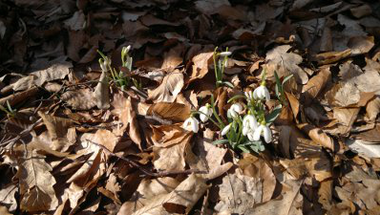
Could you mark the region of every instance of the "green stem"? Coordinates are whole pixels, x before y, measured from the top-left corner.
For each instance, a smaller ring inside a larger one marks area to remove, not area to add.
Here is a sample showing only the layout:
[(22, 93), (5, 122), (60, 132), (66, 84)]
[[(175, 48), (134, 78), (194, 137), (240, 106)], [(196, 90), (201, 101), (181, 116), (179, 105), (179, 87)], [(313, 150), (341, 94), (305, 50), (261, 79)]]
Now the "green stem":
[(224, 129), (219, 125), (221, 124), (219, 124), (214, 120), (206, 114), (202, 112), (198, 111), (192, 111), (192, 113), (195, 113), (204, 115), (212, 122), (220, 129)]
[(211, 97), (211, 106), (213, 110), (213, 114), (219, 123), (224, 128), (225, 126), (223, 122), (219, 116), (218, 116), (216, 111), (214, 98), (212, 94)]

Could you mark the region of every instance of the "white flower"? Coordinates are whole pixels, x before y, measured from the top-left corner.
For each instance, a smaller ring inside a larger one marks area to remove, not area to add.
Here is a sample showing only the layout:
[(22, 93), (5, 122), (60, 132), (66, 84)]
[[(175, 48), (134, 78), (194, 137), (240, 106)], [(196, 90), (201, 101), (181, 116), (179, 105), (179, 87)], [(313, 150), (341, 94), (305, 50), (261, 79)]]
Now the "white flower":
[(195, 133), (197, 133), (199, 130), (199, 121), (194, 117), (192, 116), (190, 117), (184, 121), (183, 126), (183, 128), (189, 131), (191, 131)]
[(221, 134), (222, 136), (226, 135), (229, 131), (232, 125), (232, 123), (229, 124), (222, 129)]
[(257, 99), (264, 99), (265, 97), (266, 101), (269, 101), (270, 99), (270, 95), (268, 89), (264, 86), (262, 85), (260, 86), (254, 90), (253, 95), (254, 98)]
[(227, 117), (230, 118), (236, 118), (241, 111), (242, 113), (243, 107), (238, 103), (236, 103), (232, 105), (231, 106), (228, 110), (227, 113)]
[(253, 135), (253, 139), (254, 141), (258, 141), (260, 138), (260, 136), (263, 136), (266, 143), (268, 143), (272, 141), (272, 135), (271, 131), (269, 127), (265, 125), (261, 125), (254, 131)]
[(201, 107), (199, 110), (199, 112), (203, 113), (202, 115), (201, 113), (199, 117), (202, 122), (207, 122), (208, 118), (211, 117), (212, 113), (212, 109), (208, 103), (206, 105)]
[(255, 130), (257, 129), (258, 125), (257, 121), (254, 115), (249, 115), (251, 114), (247, 115), (246, 115), (243, 120), (243, 126), (242, 133), (245, 137), (246, 135), (250, 141), (254, 141), (253, 136)]
[(131, 47), (131, 45), (126, 46), (128, 47), (123, 47), (122, 50), (122, 55), (124, 56), (130, 51)]
[(108, 68), (111, 64), (111, 60), (107, 57), (105, 57), (104, 61), (103, 59), (99, 60), (100, 65), (101, 69), (103, 72), (107, 72), (108, 70)]
[(222, 51), (219, 55), (222, 57), (229, 56), (232, 54), (230, 51), (225, 51), (223, 53)]

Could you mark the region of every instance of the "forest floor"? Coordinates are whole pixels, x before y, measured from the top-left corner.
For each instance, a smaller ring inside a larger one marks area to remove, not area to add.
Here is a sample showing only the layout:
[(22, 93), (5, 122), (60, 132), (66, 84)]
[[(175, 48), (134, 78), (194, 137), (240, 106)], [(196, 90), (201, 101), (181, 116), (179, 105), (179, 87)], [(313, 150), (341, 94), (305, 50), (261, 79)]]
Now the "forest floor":
[(279, 214), (379, 214), (380, 208), (380, 73), (380, 1), (333, 1), (309, 0), (305, 1), (181, 0), (76, 0), (58, 1), (24, 0), (0, 1), (0, 198), (0, 214), (119, 214)]

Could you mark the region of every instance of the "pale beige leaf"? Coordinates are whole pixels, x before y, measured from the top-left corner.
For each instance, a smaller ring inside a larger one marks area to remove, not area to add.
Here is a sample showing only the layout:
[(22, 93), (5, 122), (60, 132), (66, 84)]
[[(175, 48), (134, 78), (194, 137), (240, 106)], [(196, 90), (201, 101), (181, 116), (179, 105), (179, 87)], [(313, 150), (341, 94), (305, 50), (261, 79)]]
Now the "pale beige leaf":
[(151, 106), (149, 108), (147, 112), (148, 115), (157, 116), (161, 118), (179, 122), (180, 121), (185, 121), (190, 115), (190, 111), (191, 111), (190, 107), (187, 106), (183, 104), (177, 103), (161, 102), (157, 102), (159, 103), (155, 103)]
[(156, 102), (173, 102), (176, 98), (176, 97), (181, 91), (184, 85), (184, 77), (181, 71), (176, 70), (172, 72), (167, 74), (164, 78), (162, 82), (156, 89), (152, 90), (148, 90), (148, 98)]
[(358, 36), (356, 37), (351, 37), (348, 42), (347, 45), (351, 50), (351, 55), (354, 56), (356, 55), (368, 53), (373, 47), (375, 45), (374, 38), (373, 36), (363, 37), (365, 36)]
[(266, 59), (268, 62), (268, 64), (273, 64), (281, 68), (279, 70), (278, 72), (280, 77), (286, 76), (290, 74), (294, 74), (294, 76), (296, 79), (297, 83), (304, 84), (308, 83), (308, 77), (304, 70), (297, 65), (299, 64), (303, 61), (301, 56), (297, 54), (292, 52), (288, 53), (288, 52), (291, 47), (290, 45), (283, 45), (275, 48), (267, 52)]
[(154, 214), (171, 214), (163, 207), (164, 203), (171, 203), (181, 205), (185, 207), (185, 212), (188, 213), (209, 187), (206, 183), (205, 179), (199, 177), (192, 173), (187, 179), (182, 182), (171, 192), (166, 195), (160, 196), (160, 198), (155, 198), (145, 206), (133, 213), (133, 215)]
[(201, 53), (197, 55), (192, 58), (192, 62), (195, 64), (192, 67), (192, 73), (189, 82), (190, 82), (196, 79), (202, 79), (209, 71), (209, 64), (210, 66), (212, 62), (213, 52), (204, 52), (206, 53)]
[(238, 164), (240, 168), (243, 171), (244, 175), (250, 176), (259, 180), (262, 182), (262, 202), (266, 202), (270, 200), (271, 199), (277, 183), (276, 178), (270, 166), (262, 159), (251, 154), (245, 153), (243, 155), (243, 159), (239, 160)]
[(122, 136), (125, 134), (126, 130), (128, 134), (132, 141), (138, 145), (140, 149), (142, 149), (141, 142), (141, 138), (139, 125), (137, 120), (137, 116), (132, 103), (133, 102), (131, 97), (125, 98), (123, 94), (122, 93), (118, 93), (114, 95), (114, 98), (112, 104), (113, 108), (112, 113), (118, 117), (120, 122), (122, 123), (122, 126), (119, 126), (114, 129), (114, 133), (118, 136)]
[(50, 148), (57, 151), (65, 151), (72, 145), (76, 142), (76, 140), (69, 137), (70, 130), (68, 129), (72, 126), (73, 122), (69, 119), (54, 116), (45, 114), (39, 110), (38, 114), (42, 119), (48, 131), (48, 135), (51, 142)]
[(368, 102), (367, 106), (366, 107), (366, 118), (369, 122), (373, 122), (375, 121), (377, 117), (380, 112), (380, 97), (376, 97), (376, 98)]
[(235, 214), (233, 213), (242, 214), (246, 214), (251, 211), (254, 206), (262, 202), (262, 183), (260, 179), (244, 175), (238, 170), (233, 174), (228, 174), (224, 177), (222, 183), (219, 187), (219, 194), (220, 200), (215, 206), (215, 210), (220, 213)]
[(77, 110), (88, 110), (96, 106), (97, 103), (93, 96), (93, 92), (92, 92), (87, 88), (83, 89), (81, 89), (74, 91), (68, 91), (63, 94), (62, 93), (61, 99), (64, 101), (74, 109)]
[(185, 153), (191, 145), (190, 144), (190, 140), (192, 136), (192, 132), (187, 132), (182, 134), (182, 137), (174, 139), (178, 141), (169, 140), (171, 145), (167, 146), (154, 146), (153, 149), (154, 156), (153, 163), (156, 169), (160, 170), (171, 171), (176, 171), (174, 170), (180, 171), (185, 169), (186, 163)]
[(312, 140), (322, 146), (332, 150), (333, 151), (337, 150), (336, 149), (334, 144), (334, 140), (325, 133), (320, 129), (309, 124), (305, 123), (301, 124), (298, 124), (297, 127), (307, 134)]
[(95, 89), (94, 94), (93, 96), (96, 102), (96, 106), (100, 109), (107, 109), (110, 107), (109, 98), (109, 89), (107, 73), (103, 71), (99, 79), (99, 81)]
[(57, 182), (51, 173), (52, 168), (49, 164), (45, 162), (44, 156), (37, 154), (35, 150), (28, 152), (28, 156), (26, 159), (22, 159), (19, 165), (19, 169), (16, 175), (20, 182), (20, 193), (22, 196), (20, 207), (23, 211), (35, 212), (39, 211), (52, 210), (58, 206), (58, 202), (53, 185)]
[(118, 213), (118, 215), (129, 215), (155, 200), (156, 199), (163, 197), (167, 195), (175, 189), (180, 183), (179, 181), (174, 178), (168, 177), (161, 177), (163, 178), (149, 179), (147, 178), (143, 179), (136, 191), (131, 198), (131, 199), (123, 204)]
[(301, 209), (303, 199), (301, 198), (300, 189), (301, 183), (298, 181), (292, 181), (288, 180), (286, 186), (291, 188), (286, 188), (287, 190), (282, 194), (282, 198), (277, 199), (273, 199), (266, 203), (250, 209), (246, 214), (250, 215), (259, 214), (282, 215), (302, 215), (302, 207)]
[(223, 163), (223, 159), (226, 153), (227, 153), (227, 149), (218, 147), (212, 144), (208, 141), (204, 139), (200, 139), (196, 143), (194, 147), (193, 146), (194, 154), (191, 150), (191, 148), (188, 148), (188, 152), (186, 154), (186, 159), (188, 164), (192, 169), (196, 169), (198, 170), (207, 172), (207, 174), (202, 174), (199, 176), (209, 180), (211, 180), (220, 176), (229, 170), (233, 165), (231, 162), (227, 162)]
[(305, 102), (309, 103), (318, 96), (321, 91), (323, 90), (327, 83), (331, 78), (331, 74), (330, 67), (326, 67), (328, 68), (322, 68), (320, 72), (318, 74), (311, 78), (307, 84), (303, 86), (302, 91), (302, 96), (305, 100)]
[(329, 179), (331, 180), (322, 181), (319, 189), (318, 192), (319, 199), (318, 200), (319, 203), (322, 204), (323, 208), (328, 211), (331, 209), (332, 204), (333, 180)]
[(184, 50), (184, 46), (180, 44), (177, 45), (169, 50), (169, 51), (164, 53), (164, 61), (162, 64), (161, 69), (165, 69), (168, 70), (173, 69), (180, 65), (183, 61), (182, 55)]
[[(4, 185), (0, 190), (0, 204), (3, 205), (7, 205), (7, 211), (11, 212), (15, 212), (17, 208), (17, 201), (15, 197), (15, 195), (18, 190), (18, 186), (17, 186), (14, 184), (7, 184), (9, 185)], [(1, 208), (0, 210), (0, 214), (4, 214), (1, 212)]]

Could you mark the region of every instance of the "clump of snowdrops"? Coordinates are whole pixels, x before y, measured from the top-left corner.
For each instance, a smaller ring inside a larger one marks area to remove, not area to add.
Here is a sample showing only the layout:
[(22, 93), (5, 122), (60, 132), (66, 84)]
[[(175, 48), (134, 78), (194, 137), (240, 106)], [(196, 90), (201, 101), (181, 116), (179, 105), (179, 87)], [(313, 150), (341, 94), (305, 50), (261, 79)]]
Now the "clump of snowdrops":
[(129, 54), (130, 50), (131, 50), (131, 46), (130, 45), (126, 47), (123, 47), (121, 53), (122, 67), (126, 68), (129, 71), (125, 72), (121, 71), (117, 71), (116, 69), (111, 67), (111, 59), (109, 58), (100, 51), (98, 49), (98, 53), (102, 56), (99, 60), (99, 64), (101, 68), (102, 71), (107, 73), (108, 71), (111, 75), (112, 81), (119, 87), (123, 90), (127, 87), (131, 85), (131, 82), (137, 88), (141, 88), (141, 84), (135, 79), (130, 77), (131, 76), (126, 73), (132, 71), (132, 67), (133, 59)]
[[(238, 149), (244, 152), (251, 152), (253, 151), (258, 153), (265, 150), (265, 143), (271, 143), (273, 134), (271, 126), (274, 121), (279, 115), (282, 108), (282, 103), (276, 107), (270, 112), (266, 108), (265, 102), (270, 100), (270, 93), (266, 86), (265, 76), (265, 72), (264, 70), (260, 86), (252, 91), (247, 91), (239, 95), (234, 96), (227, 102), (232, 104), (227, 111), (228, 124), (224, 123), (216, 111), (214, 98), (211, 95), (211, 102), (201, 107), (197, 111), (193, 111), (191, 115), (183, 124), (184, 129), (197, 133), (199, 130), (201, 123), (206, 124), (209, 120), (219, 128), (219, 132), (221, 139), (213, 142), (216, 144), (227, 144), (234, 150)], [(286, 77), (281, 83), (276, 73), (276, 93), (277, 97), (281, 103), (284, 101), (284, 96), (283, 85), (291, 76)]]

